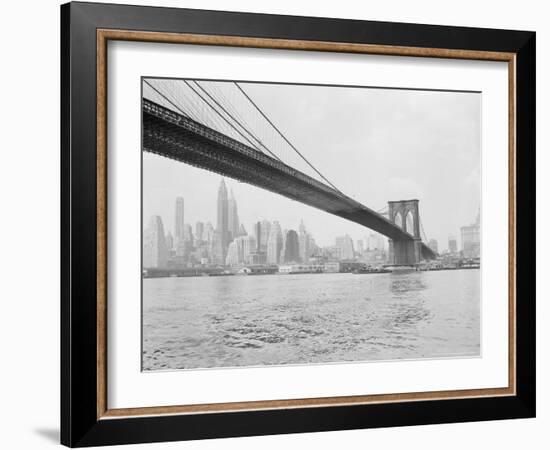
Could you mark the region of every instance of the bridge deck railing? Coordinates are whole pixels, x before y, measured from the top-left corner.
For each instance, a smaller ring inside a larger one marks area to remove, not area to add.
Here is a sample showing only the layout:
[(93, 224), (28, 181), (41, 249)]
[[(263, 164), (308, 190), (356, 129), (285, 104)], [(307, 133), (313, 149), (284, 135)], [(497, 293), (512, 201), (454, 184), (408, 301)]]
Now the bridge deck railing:
[(344, 194), (289, 166), (282, 162), (248, 146), (235, 139), (225, 135), (190, 118), (147, 99), (143, 99), (143, 111), (148, 113), (178, 127), (185, 129), (216, 143), (261, 162), (275, 169), (298, 179), (308, 184), (313, 188), (321, 191), (327, 194), (333, 199), (344, 203), (349, 208), (367, 211), (378, 216), (384, 222), (393, 227), (399, 228), (401, 234), (406, 235), (409, 239), (414, 239), (412, 235), (403, 230), (387, 218), (379, 214)]
[(353, 200), (338, 191), (299, 171), (267, 155), (244, 144), (239, 141), (201, 124), (195, 120), (173, 111), (149, 100), (143, 99), (143, 110), (153, 115), (163, 119), (175, 125), (184, 127), (184, 128), (194, 132), (201, 136), (245, 154), (249, 157), (267, 164), (313, 186), (326, 192), (329, 192), (339, 197)]

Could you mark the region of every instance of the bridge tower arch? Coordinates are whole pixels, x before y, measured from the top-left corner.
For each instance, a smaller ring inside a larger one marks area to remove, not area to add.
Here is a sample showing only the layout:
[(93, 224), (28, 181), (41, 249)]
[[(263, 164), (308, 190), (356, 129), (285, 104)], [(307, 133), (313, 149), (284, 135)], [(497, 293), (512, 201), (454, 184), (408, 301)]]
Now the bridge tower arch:
[(411, 235), (410, 239), (397, 240), (395, 239), (389, 239), (389, 247), (388, 260), (389, 264), (398, 265), (414, 265), (420, 262), (422, 258), (421, 251), (421, 239), (419, 209), (419, 199), (388, 201), (388, 216), (390, 221), (398, 225), (405, 231)]

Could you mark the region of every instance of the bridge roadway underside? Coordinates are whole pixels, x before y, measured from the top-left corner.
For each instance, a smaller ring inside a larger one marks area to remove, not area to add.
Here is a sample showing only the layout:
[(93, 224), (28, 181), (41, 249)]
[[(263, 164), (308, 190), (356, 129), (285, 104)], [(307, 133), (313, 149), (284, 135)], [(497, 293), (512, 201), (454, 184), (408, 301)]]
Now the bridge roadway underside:
[[(145, 99), (143, 105), (143, 150), (166, 157), (256, 186), (319, 209), (362, 225), (380, 233), (395, 241), (414, 241), (413, 236), (406, 232), (383, 216), (348, 197), (338, 191), (279, 161), (199, 123)], [(421, 253), (423, 258), (428, 259), (435, 257), (433, 250), (421, 243)]]

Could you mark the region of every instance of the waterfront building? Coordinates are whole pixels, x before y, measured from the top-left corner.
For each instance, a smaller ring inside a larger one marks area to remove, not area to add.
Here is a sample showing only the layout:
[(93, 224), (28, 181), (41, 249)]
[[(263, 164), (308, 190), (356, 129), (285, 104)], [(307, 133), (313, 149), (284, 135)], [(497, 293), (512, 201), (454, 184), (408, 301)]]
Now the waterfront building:
[(143, 241), (143, 268), (162, 268), (167, 266), (168, 253), (165, 240), (165, 233), (161, 217), (156, 215), (151, 217), (148, 225), (144, 232)]
[(438, 253), (438, 244), (437, 240), (432, 238), (432, 239), (429, 240), (428, 244), (429, 248), (433, 250), (436, 253)]
[(384, 250), (385, 246), (385, 239), (381, 234), (373, 232), (366, 239), (366, 246), (367, 250)]
[(249, 265), (241, 268), (237, 273), (241, 275), (256, 275), (275, 274), (278, 270), (278, 266), (274, 265), (261, 265), (257, 266), (253, 265)]
[(204, 238), (204, 223), (199, 221), (197, 221), (195, 227), (195, 237), (197, 241), (202, 241)]
[(257, 252), (260, 253), (260, 252), (267, 253), (267, 247), (270, 233), (271, 223), (267, 220), (263, 220), (255, 223), (253, 227), (254, 231), (254, 236), (256, 240), (257, 246)]
[(243, 252), (243, 258), (244, 262), (249, 263), (249, 262), (252, 257), (250, 256), (257, 252), (256, 251), (257, 246), (256, 239), (252, 236), (247, 236), (249, 235), (240, 237), (241, 240), (242, 238)]
[(212, 224), (213, 223), (207, 222), (204, 228), (202, 241), (203, 240), (207, 242), (211, 243), (213, 239), (214, 232), (214, 228)]
[(333, 261), (338, 260), (340, 256), (340, 252), (338, 248), (335, 246), (326, 246), (328, 247), (323, 247), (319, 250), (319, 254), (324, 260), (329, 261)]
[(353, 241), (350, 236), (346, 234), (347, 235), (336, 237), (335, 242), (335, 246), (339, 251), (339, 259), (343, 260), (350, 259), (354, 259), (354, 254)]
[(302, 219), (299, 228), (299, 232), (298, 236), (299, 240), (299, 249), (300, 261), (305, 262), (309, 259), (310, 253), (310, 238), (308, 234)]
[(290, 264), (286, 265), (280, 265), (278, 269), (279, 273), (286, 274), (297, 274), (322, 273), (324, 270), (324, 266), (320, 264)]
[(458, 249), (457, 244), (456, 237), (452, 236), (449, 236), (448, 241), (448, 249), (450, 253), (457, 253)]
[(228, 249), (226, 259), (226, 265), (234, 266), (238, 265), (243, 262), (242, 257), (242, 246), (241, 249), (240, 255), (239, 252), (239, 246), (237, 241), (236, 239), (230, 243)]
[(323, 265), (323, 271), (326, 273), (336, 273), (340, 272), (341, 265), (340, 262), (334, 261), (330, 262), (325, 262)]
[(258, 221), (253, 224), (253, 230), (256, 247), (253, 252), (259, 252), (261, 243), (260, 241), (261, 237), (261, 222)]
[(231, 189), (230, 196), (228, 202), (228, 224), (229, 240), (234, 239), (239, 236), (240, 228), (238, 212), (237, 203), (234, 197), (233, 191)]
[(279, 264), (280, 260), (281, 251), (283, 246), (283, 238), (281, 229), (280, 225), (278, 221), (274, 221), (271, 226), (270, 233), (267, 246), (267, 263), (274, 264)]
[(250, 254), (254, 253), (255, 241), (251, 242), (249, 236), (240, 236), (235, 239), (229, 244), (226, 262), (227, 265), (241, 265), (245, 263), (250, 259), (249, 256)]
[(298, 233), (294, 230), (290, 229), (286, 233), (284, 237), (283, 247), (281, 252), (282, 256), (280, 260), (281, 263), (296, 262), (300, 262), (300, 253)]
[(228, 198), (227, 189), (224, 180), (222, 179), (218, 190), (217, 207), (217, 224), (216, 231), (218, 234), (218, 239), (216, 252), (216, 258), (221, 259), (222, 263), (225, 262), (226, 253), (229, 242), (228, 213)]
[(385, 249), (374, 249), (372, 250), (366, 250), (361, 258), (362, 262), (375, 265), (380, 265), (386, 262), (387, 257)]
[(470, 225), (465, 226), (461, 227), (461, 232), (462, 250), (464, 258), (478, 258), (480, 255), (480, 216), (478, 211), (476, 222)]
[(175, 212), (174, 235), (174, 239), (176, 244), (181, 240), (183, 240), (184, 236), (184, 201), (183, 197), (176, 197), (175, 206)]
[(211, 245), (211, 258), (213, 263), (222, 265), (225, 264), (226, 254), (226, 249), (224, 248), (224, 244), (221, 232), (216, 229), (213, 234)]
[(170, 231), (169, 231), (166, 236), (165, 240), (166, 244), (166, 247), (168, 251), (169, 252), (174, 249), (174, 239)]
[(192, 228), (193, 227), (189, 224), (184, 224), (184, 233), (183, 240), (191, 243), (191, 246), (193, 246), (194, 242), (194, 238)]
[(364, 250), (364, 244), (363, 240), (357, 240), (356, 246), (356, 250), (360, 257), (361, 255), (362, 257)]

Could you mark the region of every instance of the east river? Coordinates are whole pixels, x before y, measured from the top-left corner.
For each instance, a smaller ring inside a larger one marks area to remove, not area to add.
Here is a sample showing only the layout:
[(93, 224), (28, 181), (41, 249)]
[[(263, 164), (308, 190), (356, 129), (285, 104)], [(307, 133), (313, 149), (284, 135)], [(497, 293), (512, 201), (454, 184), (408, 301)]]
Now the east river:
[(476, 356), (480, 354), (480, 270), (450, 270), (446, 271), (373, 274), (316, 274), (159, 278), (143, 279), (143, 370), (163, 370), (315, 363)]

